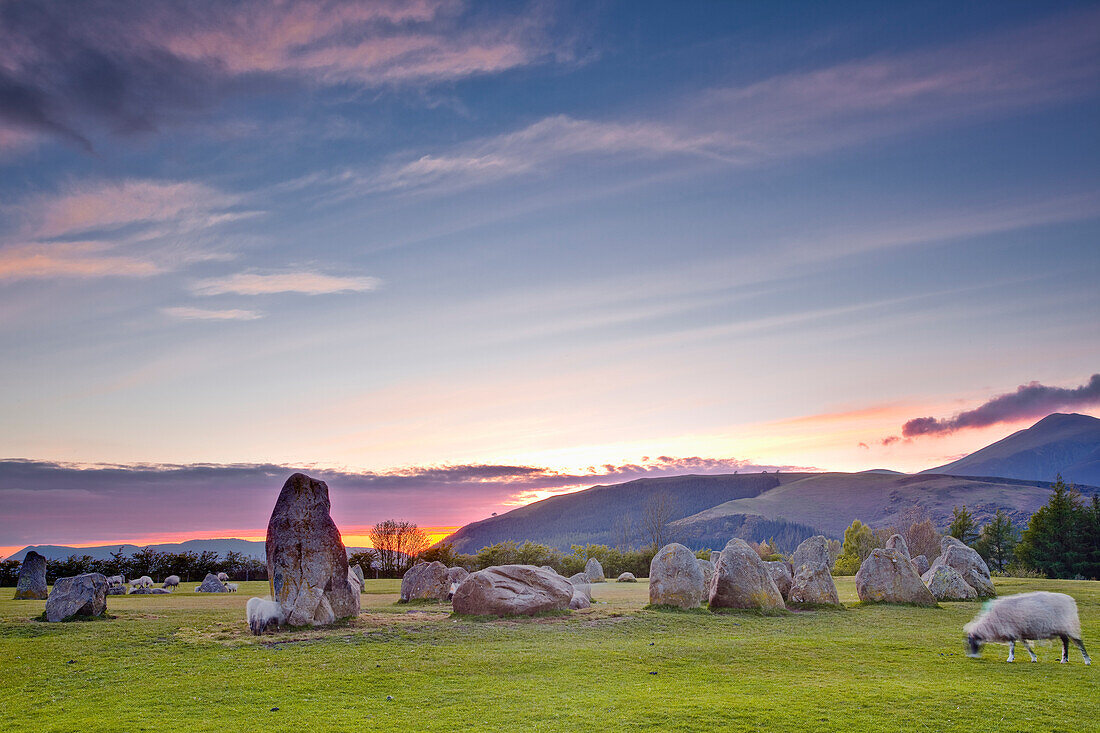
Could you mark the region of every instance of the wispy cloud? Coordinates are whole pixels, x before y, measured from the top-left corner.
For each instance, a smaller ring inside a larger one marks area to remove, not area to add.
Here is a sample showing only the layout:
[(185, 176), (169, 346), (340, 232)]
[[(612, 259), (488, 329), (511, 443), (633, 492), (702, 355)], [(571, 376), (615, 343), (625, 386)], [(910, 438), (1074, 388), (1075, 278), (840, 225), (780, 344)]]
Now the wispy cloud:
[(155, 275), (163, 271), (162, 267), (152, 262), (111, 253), (101, 243), (71, 242), (70, 243), (26, 244), (0, 248), (0, 281), (58, 278), (140, 277)]
[(1036, 381), (1017, 387), (1016, 391), (996, 396), (976, 408), (961, 412), (950, 418), (921, 417), (910, 420), (903, 425), (902, 434), (907, 438), (934, 435), (944, 435), (967, 429), (980, 428), (1002, 423), (1045, 416), (1049, 413), (1064, 409), (1072, 409), (1100, 404), (1100, 374), (1094, 374), (1087, 383), (1075, 388), (1065, 388), (1046, 386)]
[(170, 317), (182, 320), (213, 320), (217, 321), (236, 320), (255, 320), (262, 317), (262, 313), (257, 311), (238, 309), (227, 309), (219, 310), (190, 307), (168, 307), (161, 310)]
[(193, 284), (192, 290), (195, 294), (207, 296), (227, 294), (254, 295), (285, 293), (301, 293), (311, 295), (373, 291), (382, 284), (378, 278), (366, 276), (335, 276), (314, 272), (304, 271), (263, 274), (248, 272), (221, 277), (201, 280)]

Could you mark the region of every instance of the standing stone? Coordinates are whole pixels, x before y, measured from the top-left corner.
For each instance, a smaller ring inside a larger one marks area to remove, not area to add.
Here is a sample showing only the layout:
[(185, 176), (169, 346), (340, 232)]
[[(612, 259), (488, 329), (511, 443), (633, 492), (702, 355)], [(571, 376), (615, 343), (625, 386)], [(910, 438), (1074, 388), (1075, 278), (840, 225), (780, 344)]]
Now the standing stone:
[(791, 564), (793, 572), (787, 597), (791, 602), (827, 605), (839, 605), (839, 597), (829, 569), (830, 559), (827, 539), (820, 535), (805, 539), (792, 554)]
[(505, 565), (491, 567), (471, 574), (457, 589), (452, 600), (454, 610), (457, 614), (502, 616), (513, 615), (533, 615), (544, 612), (566, 610), (574, 597), (575, 587), (566, 579), (555, 572), (548, 572), (537, 567), (528, 565)]
[(919, 555), (911, 560), (917, 573), (922, 576), (931, 568), (925, 555)]
[(14, 600), (45, 600), (49, 596), (46, 579), (46, 558), (35, 551), (30, 551), (26, 555), (20, 567)]
[(935, 599), (942, 601), (955, 601), (972, 600), (977, 598), (977, 593), (974, 588), (967, 584), (961, 575), (952, 567), (948, 565), (939, 565), (926, 572), (922, 579)]
[(588, 575), (590, 582), (595, 583), (605, 582), (604, 572), (601, 563), (595, 558), (589, 558), (589, 559), (585, 567), (585, 574)]
[(709, 589), (713, 581), (715, 570), (714, 564), (708, 560), (700, 559), (697, 558), (697, 563), (704, 576), (704, 587), (709, 593)]
[(790, 567), (786, 561), (763, 561), (773, 581), (785, 600), (789, 600), (789, 595), (793, 577)]
[(893, 534), (887, 541), (885, 547), (889, 549), (896, 549), (907, 559), (912, 560), (905, 540), (900, 534)]
[(649, 572), (650, 582), (649, 588), (650, 604), (676, 606), (682, 608), (694, 608), (700, 606), (706, 596), (706, 588), (704, 574), (693, 553), (684, 544), (672, 543), (660, 549), (652, 559)]
[(354, 571), (354, 569), (349, 567), (348, 574), (348, 581), (353, 585), (356, 592), (362, 593), (363, 586), (363, 582)]
[(434, 561), (430, 563), (419, 563), (407, 570), (402, 579), (400, 594), (400, 601), (405, 602), (417, 600), (447, 600), (450, 588), (447, 575), (447, 568), (442, 562)]
[(635, 577), (633, 573), (628, 572), (624, 572), (619, 575), (616, 582), (637, 582), (637, 578)]
[(868, 602), (907, 603), (930, 606), (936, 605), (935, 599), (917, 574), (911, 562), (895, 549), (876, 548), (865, 559), (855, 577), (857, 593), (861, 601)]
[(930, 570), (945, 564), (955, 569), (966, 583), (974, 589), (980, 598), (993, 597), (997, 595), (991, 579), (988, 567), (977, 551), (951, 536), (945, 536), (941, 542), (941, 555), (932, 563)]
[(574, 586), (573, 596), (569, 604), (570, 609), (576, 610), (590, 607), (592, 599), (591, 592), (591, 586), (587, 574), (582, 572), (575, 574), (569, 578), (569, 582)]
[(471, 574), (463, 567), (457, 566), (446, 569), (446, 579), (449, 589), (456, 584), (460, 584)]
[(72, 577), (56, 579), (52, 590), (46, 602), (45, 610), (47, 622), (60, 622), (76, 616), (100, 616), (104, 614), (107, 607), (106, 603), (107, 587), (106, 577), (100, 573), (87, 573)]
[(269, 520), (266, 543), (267, 564), (273, 599), (280, 603), (287, 615), (287, 625), (294, 626), (331, 624), (335, 619), (359, 615), (361, 595), (348, 579), (347, 553), (338, 529), (331, 518), (327, 484), (296, 472), (284, 484)]
[(365, 575), (360, 563), (350, 567), (351, 570), (356, 576), (359, 582), (360, 588), (365, 587)]
[(224, 593), (228, 591), (223, 582), (215, 575), (209, 572), (205, 577), (201, 584), (197, 587), (195, 592), (212, 593)]
[(716, 567), (716, 575), (709, 594), (710, 608), (739, 608), (769, 610), (786, 608), (783, 599), (763, 561), (756, 552), (741, 538), (733, 538), (724, 548)]

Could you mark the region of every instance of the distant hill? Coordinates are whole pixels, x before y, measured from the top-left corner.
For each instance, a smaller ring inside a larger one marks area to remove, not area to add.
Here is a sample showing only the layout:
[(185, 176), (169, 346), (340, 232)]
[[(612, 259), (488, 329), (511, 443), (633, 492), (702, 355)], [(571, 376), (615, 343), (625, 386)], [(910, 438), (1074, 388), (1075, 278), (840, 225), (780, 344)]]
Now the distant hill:
[[(232, 538), (224, 539), (200, 539), (181, 542), (149, 545), (151, 549), (162, 552), (174, 553), (214, 551), (221, 557), (232, 551), (263, 560), (266, 556), (265, 542), (259, 541), (250, 541)], [(74, 555), (88, 555), (101, 560), (109, 559), (111, 553), (119, 550), (119, 544), (91, 547), (76, 547), (49, 545), (28, 546), (7, 558), (21, 561), (28, 552), (33, 550), (50, 560), (64, 559)], [(145, 547), (127, 544), (121, 546), (125, 555), (131, 555)], [(349, 554), (366, 548), (348, 548)]]
[(1066, 482), (1100, 487), (1100, 419), (1085, 415), (1054, 413), (1044, 418), (1029, 428), (1019, 431), (957, 461), (923, 472), (961, 476), (991, 476), (1044, 481), (1053, 481), (1059, 473)]
[(820, 533), (839, 539), (854, 518), (878, 527), (892, 525), (915, 504), (921, 506), (939, 527), (948, 525), (953, 506), (965, 504), (982, 523), (1000, 508), (1006, 510), (1016, 522), (1024, 522), (1050, 495), (1049, 483), (1029, 481), (867, 472), (863, 473), (812, 473), (692, 476), (640, 480), (553, 497), (464, 527), (449, 538), (459, 552), (475, 552), (483, 546), (506, 540), (540, 542), (566, 550), (572, 544), (594, 543), (619, 544), (626, 524), (634, 527), (633, 540), (639, 545), (647, 541), (640, 525), (645, 505), (651, 496), (664, 493), (672, 497), (675, 505), (670, 526), (672, 538), (696, 549), (721, 547), (733, 536), (758, 541), (774, 537), (783, 551), (791, 549), (803, 538)]

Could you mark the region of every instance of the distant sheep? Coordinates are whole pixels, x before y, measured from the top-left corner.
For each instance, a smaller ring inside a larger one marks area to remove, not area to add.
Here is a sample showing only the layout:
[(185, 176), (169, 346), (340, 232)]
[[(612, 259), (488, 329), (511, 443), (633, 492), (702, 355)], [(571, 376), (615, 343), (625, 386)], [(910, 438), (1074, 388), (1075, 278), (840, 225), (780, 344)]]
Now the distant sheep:
[(237, 592), (238, 588), (238, 583), (226, 583), (225, 586), (228, 592), (232, 593), (233, 592)]
[(142, 575), (138, 580), (141, 587), (147, 588), (151, 588), (153, 585), (153, 581), (151, 577), (147, 575)]
[(1033, 662), (1038, 660), (1029, 641), (1060, 638), (1063, 645), (1061, 663), (1068, 663), (1069, 640), (1072, 639), (1081, 651), (1086, 665), (1092, 663), (1081, 638), (1081, 629), (1076, 604), (1073, 598), (1065, 594), (1039, 591), (1002, 597), (987, 603), (981, 614), (963, 628), (967, 635), (968, 650), (967, 656), (979, 659), (982, 645), (987, 642), (1008, 643), (1009, 649), (1008, 662), (1014, 661), (1014, 647), (1017, 640), (1022, 641)]
[(116, 576), (111, 576), (106, 579), (108, 586), (120, 586), (125, 585), (126, 581), (122, 575), (114, 575)]
[(282, 626), (286, 621), (286, 615), (281, 605), (276, 601), (253, 597), (247, 602), (246, 611), (248, 621), (252, 634), (259, 636), (270, 626)]
[(224, 583), (229, 580), (229, 576), (224, 572), (219, 572), (217, 575), (218, 580)]
[(167, 589), (174, 588), (178, 587), (180, 583), (180, 579), (178, 575), (171, 575), (166, 577), (163, 584), (163, 588)]

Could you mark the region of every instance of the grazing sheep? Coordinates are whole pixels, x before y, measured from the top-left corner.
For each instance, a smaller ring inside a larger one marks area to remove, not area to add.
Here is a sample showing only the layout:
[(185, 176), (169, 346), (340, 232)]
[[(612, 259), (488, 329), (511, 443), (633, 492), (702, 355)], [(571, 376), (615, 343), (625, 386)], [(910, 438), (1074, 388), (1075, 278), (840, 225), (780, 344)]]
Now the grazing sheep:
[(119, 575), (114, 575), (116, 576), (111, 576), (106, 579), (109, 586), (121, 586), (125, 584), (125, 580), (123, 576)]
[(228, 581), (229, 580), (229, 576), (224, 572), (219, 572), (217, 575), (218, 580), (219, 580), (224, 583)]
[(987, 642), (1008, 643), (1009, 649), (1008, 662), (1014, 661), (1014, 647), (1017, 640), (1022, 641), (1033, 662), (1038, 660), (1029, 641), (1060, 638), (1063, 644), (1061, 663), (1068, 663), (1069, 640), (1072, 639), (1081, 651), (1086, 665), (1092, 663), (1081, 640), (1081, 629), (1076, 604), (1073, 598), (1065, 594), (1040, 591), (1002, 597), (987, 603), (979, 615), (963, 628), (967, 635), (968, 657), (979, 658), (982, 645)]
[(153, 581), (151, 577), (147, 575), (143, 575), (137, 580), (141, 587), (146, 588), (151, 588), (153, 585)]
[(247, 617), (251, 631), (254, 635), (260, 635), (270, 626), (282, 626), (286, 621), (286, 615), (281, 605), (276, 601), (254, 597), (247, 602), (246, 611)]
[(228, 592), (232, 593), (238, 591), (238, 584), (234, 583), (226, 583), (225, 586)]
[(171, 575), (166, 577), (163, 584), (163, 588), (167, 589), (174, 588), (178, 587), (180, 583), (180, 579), (178, 575)]

